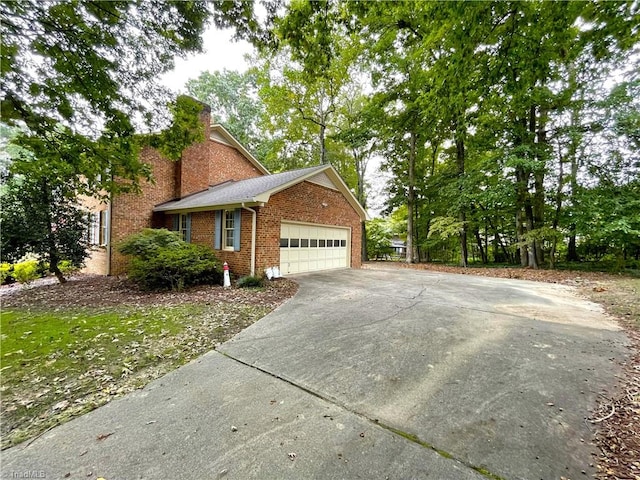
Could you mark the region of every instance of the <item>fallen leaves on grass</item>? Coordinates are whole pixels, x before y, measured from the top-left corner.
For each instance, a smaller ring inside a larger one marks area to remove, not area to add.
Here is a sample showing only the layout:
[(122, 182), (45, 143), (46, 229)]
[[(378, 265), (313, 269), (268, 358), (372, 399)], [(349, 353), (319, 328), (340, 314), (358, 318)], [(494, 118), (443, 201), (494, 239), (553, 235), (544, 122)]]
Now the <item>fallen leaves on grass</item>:
[[(42, 434), (57, 425), (137, 389), (224, 342), (265, 315), (296, 293), (297, 285), (286, 279), (269, 282), (262, 290), (226, 289), (216, 286), (203, 286), (182, 292), (152, 293), (138, 291), (125, 281), (113, 277), (79, 276), (64, 284), (45, 284), (28, 288), (1, 287), (3, 310), (55, 312), (59, 316), (79, 311), (118, 313), (123, 318), (136, 318), (121, 325), (128, 336), (106, 327), (88, 338), (80, 336), (89, 330), (74, 330), (54, 352), (44, 358), (25, 358), (24, 351), (11, 352), (20, 362), (17, 372), (3, 371), (1, 407), (2, 449)], [(166, 320), (155, 316), (172, 316), (180, 314), (180, 330), (158, 329), (150, 333), (149, 322), (162, 322)], [(71, 360), (73, 368), (60, 370), (61, 354)], [(32, 336), (22, 332), (23, 342), (29, 342)]]

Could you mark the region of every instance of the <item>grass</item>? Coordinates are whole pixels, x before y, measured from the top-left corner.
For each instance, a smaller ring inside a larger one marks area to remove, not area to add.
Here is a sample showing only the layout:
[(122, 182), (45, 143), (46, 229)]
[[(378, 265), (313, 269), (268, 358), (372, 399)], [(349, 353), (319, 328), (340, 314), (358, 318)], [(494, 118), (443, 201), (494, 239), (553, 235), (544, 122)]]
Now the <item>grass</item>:
[(144, 305), (131, 307), (61, 308), (47, 311), (28, 308), (10, 308), (0, 312), (0, 371), (2, 378), (2, 449), (6, 448), (39, 434), (69, 418), (89, 411), (120, 395), (141, 387), (150, 381), (207, 351), (265, 315), (271, 308), (253, 305), (236, 305), (221, 302), (217, 304), (184, 304), (169, 306)]

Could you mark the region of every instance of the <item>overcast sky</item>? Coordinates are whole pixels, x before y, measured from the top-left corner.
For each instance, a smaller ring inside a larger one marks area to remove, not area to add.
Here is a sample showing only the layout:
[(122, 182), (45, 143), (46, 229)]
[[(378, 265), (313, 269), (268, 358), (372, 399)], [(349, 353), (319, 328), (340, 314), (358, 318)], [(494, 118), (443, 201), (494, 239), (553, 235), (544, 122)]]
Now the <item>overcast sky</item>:
[(244, 55), (252, 52), (252, 46), (246, 41), (232, 41), (233, 30), (219, 30), (211, 25), (203, 36), (205, 53), (190, 56), (185, 59), (176, 59), (175, 69), (163, 76), (162, 83), (177, 92), (186, 93), (184, 86), (187, 80), (197, 78), (202, 71), (230, 70), (243, 71), (247, 70), (248, 66), (244, 59)]

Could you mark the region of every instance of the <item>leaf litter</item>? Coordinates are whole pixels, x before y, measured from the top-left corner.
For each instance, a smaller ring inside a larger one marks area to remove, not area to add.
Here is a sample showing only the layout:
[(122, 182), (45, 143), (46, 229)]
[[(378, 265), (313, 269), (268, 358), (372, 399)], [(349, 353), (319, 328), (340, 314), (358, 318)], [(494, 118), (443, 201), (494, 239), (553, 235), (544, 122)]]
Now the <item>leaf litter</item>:
[[(186, 291), (158, 293), (140, 291), (123, 279), (91, 275), (78, 275), (63, 285), (44, 282), (26, 288), (11, 286), (0, 287), (3, 313), (18, 312), (27, 317), (45, 312), (51, 316), (68, 318), (76, 325), (58, 338), (48, 339), (53, 350), (42, 358), (31, 357), (27, 344), (14, 352), (6, 352), (5, 341), (17, 341), (2, 333), (3, 368), (6, 359), (14, 359), (10, 367), (3, 370), (0, 403), (2, 449), (36, 438), (57, 425), (83, 414), (145, 385), (159, 377), (214, 348), (249, 326), (295, 294), (298, 285), (286, 278), (271, 282), (261, 289), (224, 289), (218, 286), (199, 286)], [(90, 316), (105, 314), (107, 318), (115, 313), (117, 324), (92, 324)], [(20, 335), (19, 342), (28, 342), (37, 332), (31, 327)]]

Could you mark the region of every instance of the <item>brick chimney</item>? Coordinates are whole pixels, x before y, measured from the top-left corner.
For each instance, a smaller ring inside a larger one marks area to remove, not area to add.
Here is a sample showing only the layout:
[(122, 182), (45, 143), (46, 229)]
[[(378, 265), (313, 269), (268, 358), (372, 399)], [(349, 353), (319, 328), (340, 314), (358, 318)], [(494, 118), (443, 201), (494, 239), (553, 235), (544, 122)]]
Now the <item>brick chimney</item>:
[(185, 149), (182, 153), (181, 158), (176, 165), (176, 197), (180, 198), (209, 188), (209, 170), (211, 166), (210, 137), (211, 133), (211, 106), (200, 102), (203, 107), (198, 117), (204, 126), (204, 138), (202, 142), (193, 144)]

